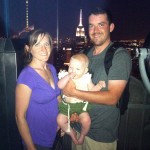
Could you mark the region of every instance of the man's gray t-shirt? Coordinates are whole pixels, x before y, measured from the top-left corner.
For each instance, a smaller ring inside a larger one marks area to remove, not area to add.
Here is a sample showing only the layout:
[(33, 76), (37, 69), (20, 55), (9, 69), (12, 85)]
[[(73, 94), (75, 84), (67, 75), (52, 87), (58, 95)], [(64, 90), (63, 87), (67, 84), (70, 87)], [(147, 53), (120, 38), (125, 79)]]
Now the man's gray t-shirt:
[[(128, 80), (129, 76), (130, 76), (131, 66), (131, 58), (126, 50), (122, 47), (118, 48), (114, 55), (111, 68), (109, 70), (109, 74), (107, 75), (105, 71), (104, 62), (105, 55), (108, 48), (112, 43), (111, 43), (104, 51), (97, 55), (93, 55), (93, 49), (90, 50), (87, 55), (88, 56), (90, 61), (89, 66), (89, 71), (92, 75), (92, 80), (94, 84), (97, 84), (100, 80), (106, 82), (106, 86), (107, 87), (102, 90), (107, 90), (108, 80)], [(114, 141), (117, 140), (118, 136), (118, 128), (120, 120), (120, 113), (118, 108), (114, 105), (93, 104), (92, 104), (92, 108), (90, 112), (91, 121), (91, 125), (90, 130), (87, 136), (91, 138), (96, 141), (109, 143)]]

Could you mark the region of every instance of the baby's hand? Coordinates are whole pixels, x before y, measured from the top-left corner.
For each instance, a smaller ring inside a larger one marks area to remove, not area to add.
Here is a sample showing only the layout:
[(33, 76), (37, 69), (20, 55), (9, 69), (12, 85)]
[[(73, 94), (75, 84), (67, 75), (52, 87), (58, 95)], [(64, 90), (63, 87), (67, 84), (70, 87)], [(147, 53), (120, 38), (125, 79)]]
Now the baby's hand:
[(101, 88), (107, 87), (106, 86), (106, 85), (105, 81), (99, 81), (99, 83), (98, 83)]
[(69, 76), (72, 80), (74, 78), (76, 74), (72, 72), (70, 74), (69, 72)]

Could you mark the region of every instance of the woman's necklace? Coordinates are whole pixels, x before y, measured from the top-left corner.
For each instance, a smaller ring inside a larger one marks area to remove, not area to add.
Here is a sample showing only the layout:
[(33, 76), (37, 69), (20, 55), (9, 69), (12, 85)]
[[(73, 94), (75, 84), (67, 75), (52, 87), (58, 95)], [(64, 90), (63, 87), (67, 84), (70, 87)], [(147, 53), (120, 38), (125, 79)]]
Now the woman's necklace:
[(50, 84), (52, 87), (53, 88), (55, 88), (53, 77), (50, 69), (47, 65), (46, 68), (47, 66), (46, 74), (48, 78), (48, 80)]
[(50, 84), (50, 85), (54, 90), (55, 87), (53, 77), (51, 73), (51, 71), (47, 64), (46, 63), (46, 67), (42, 68), (38, 67), (37, 68), (35, 64), (31, 63), (30, 65), (43, 79)]

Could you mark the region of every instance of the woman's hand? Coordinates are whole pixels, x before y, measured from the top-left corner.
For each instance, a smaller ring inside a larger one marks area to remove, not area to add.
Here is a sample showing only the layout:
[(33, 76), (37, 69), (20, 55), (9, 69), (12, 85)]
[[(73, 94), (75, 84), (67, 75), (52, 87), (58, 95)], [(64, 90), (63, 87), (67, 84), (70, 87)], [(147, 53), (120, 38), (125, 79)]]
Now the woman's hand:
[(65, 132), (61, 129), (60, 129), (59, 125), (57, 128), (57, 132), (60, 132), (61, 137), (65, 135)]

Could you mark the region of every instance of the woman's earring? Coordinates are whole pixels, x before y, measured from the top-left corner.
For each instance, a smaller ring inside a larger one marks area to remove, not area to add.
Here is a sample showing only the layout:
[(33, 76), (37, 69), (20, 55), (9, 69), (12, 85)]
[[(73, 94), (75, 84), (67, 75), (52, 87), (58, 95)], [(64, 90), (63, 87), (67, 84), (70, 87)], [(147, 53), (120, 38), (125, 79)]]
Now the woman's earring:
[(30, 52), (28, 57), (30, 61), (32, 57), (32, 54)]

